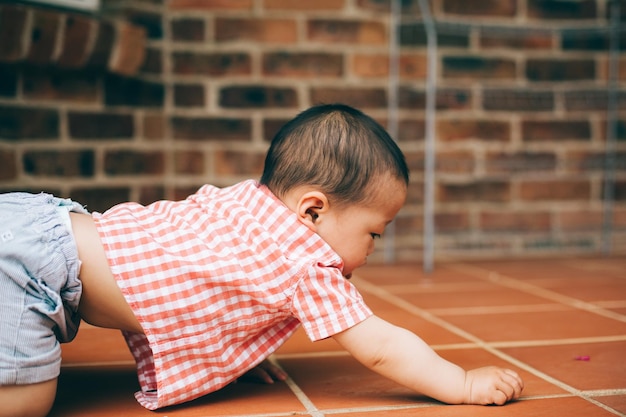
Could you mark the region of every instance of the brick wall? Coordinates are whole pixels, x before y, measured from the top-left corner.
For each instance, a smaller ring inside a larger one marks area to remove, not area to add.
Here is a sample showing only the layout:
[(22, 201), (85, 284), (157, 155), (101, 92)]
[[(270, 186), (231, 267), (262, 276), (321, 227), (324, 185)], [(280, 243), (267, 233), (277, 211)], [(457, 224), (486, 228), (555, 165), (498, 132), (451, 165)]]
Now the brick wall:
[[(260, 175), (268, 142), (281, 124), (312, 103), (341, 101), (357, 106), (384, 124), (388, 124), (390, 0), (142, 0), (104, 0), (101, 17), (0, 3), (0, 190), (50, 191), (79, 201), (99, 212), (118, 202), (182, 198), (206, 182), (223, 185)], [(431, 0), (438, 27), (436, 210), (436, 253), (437, 257), (518, 256), (596, 252), (602, 245), (604, 160), (607, 131), (607, 105), (609, 0)], [(413, 171), (408, 201), (398, 217), (394, 247), (399, 260), (420, 260), (422, 247), (423, 171), (427, 46), (417, 0), (403, 0), (399, 34), (398, 136)], [(626, 252), (626, 51), (620, 55), (614, 200), (611, 220), (613, 251)], [(626, 1), (621, 0), (621, 23), (626, 20)], [(626, 32), (621, 31), (621, 46), (626, 50)], [(117, 46), (104, 47), (104, 39)], [(383, 259), (379, 251), (372, 261)]]

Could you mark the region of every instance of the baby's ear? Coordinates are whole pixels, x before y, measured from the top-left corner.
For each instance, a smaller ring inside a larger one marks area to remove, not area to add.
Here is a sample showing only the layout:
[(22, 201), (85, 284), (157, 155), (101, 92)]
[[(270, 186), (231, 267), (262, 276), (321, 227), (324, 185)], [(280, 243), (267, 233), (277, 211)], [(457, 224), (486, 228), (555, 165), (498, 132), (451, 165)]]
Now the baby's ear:
[(317, 227), (316, 223), (318, 222), (320, 216), (327, 212), (329, 208), (328, 200), (325, 195), (325, 194), (319, 191), (308, 191), (301, 195), (296, 208), (296, 212), (300, 221), (316, 233)]

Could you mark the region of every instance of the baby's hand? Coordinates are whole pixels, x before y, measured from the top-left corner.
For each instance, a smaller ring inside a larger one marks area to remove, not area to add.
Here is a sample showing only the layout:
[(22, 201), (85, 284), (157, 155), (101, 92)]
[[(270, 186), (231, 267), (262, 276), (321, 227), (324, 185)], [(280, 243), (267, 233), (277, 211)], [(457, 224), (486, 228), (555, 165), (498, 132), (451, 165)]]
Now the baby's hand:
[(255, 367), (251, 369), (239, 378), (239, 380), (244, 381), (254, 381), (266, 383), (271, 384), (278, 380), (279, 381), (285, 381), (287, 378), (287, 374), (280, 368), (276, 366), (268, 360), (265, 360)]
[(472, 370), (466, 372), (465, 387), (465, 403), (485, 405), (492, 404), (502, 405), (511, 400), (519, 398), (520, 394), (523, 389), (523, 381), (516, 372), (511, 370), (491, 366)]

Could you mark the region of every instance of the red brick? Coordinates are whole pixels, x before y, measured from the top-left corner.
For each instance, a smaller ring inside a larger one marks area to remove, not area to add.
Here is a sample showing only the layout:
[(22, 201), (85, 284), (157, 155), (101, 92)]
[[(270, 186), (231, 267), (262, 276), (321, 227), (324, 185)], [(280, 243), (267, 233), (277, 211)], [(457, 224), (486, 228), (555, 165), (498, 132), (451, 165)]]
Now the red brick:
[[(582, 31), (575, 29), (563, 29), (560, 34), (561, 42), (560, 48), (564, 51), (590, 51), (605, 52), (610, 49), (610, 36), (609, 31)], [(622, 40), (626, 38), (623, 36)]]
[(420, 118), (415, 120), (405, 119), (399, 120), (398, 125), (398, 131), (396, 140), (403, 142), (413, 142), (420, 141), (424, 139), (425, 131), (425, 124), (424, 120)]
[(436, 107), (439, 110), (457, 110), (470, 109), (472, 106), (472, 94), (469, 90), (449, 88), (442, 88), (437, 90)]
[(201, 140), (248, 141), (251, 139), (251, 121), (247, 119), (225, 118), (173, 117), (171, 121), (172, 129), (172, 134), (175, 139), (194, 140)]
[(307, 77), (321, 77), (335, 78), (343, 76), (344, 72), (343, 63), (343, 58), (341, 54), (320, 53), (288, 52), (265, 53), (262, 59), (263, 75), (269, 76), (292, 77), (306, 78)]
[(120, 75), (129, 76), (137, 73), (143, 62), (145, 56), (146, 36), (145, 28), (127, 23), (118, 22), (115, 26), (116, 35), (107, 67), (109, 71)]
[[(195, 185), (181, 186), (174, 187), (173, 194), (172, 199), (177, 200), (181, 200), (186, 198), (190, 195), (195, 193), (203, 184), (199, 183)], [(213, 184), (218, 186), (220, 184)]]
[(31, 31), (31, 42), (29, 51), (26, 60), (35, 64), (48, 64), (53, 61), (56, 45), (59, 38), (57, 35), (61, 27), (61, 14), (39, 9), (33, 9), (33, 25)]
[(269, 10), (277, 9), (284, 10), (318, 11), (321, 10), (342, 10), (345, 6), (345, 0), (320, 0), (312, 1), (290, 0), (264, 0), (264, 7)]
[(467, 183), (439, 183), (437, 187), (437, 201), (444, 202), (505, 202), (510, 201), (510, 184), (505, 181), (498, 181), (481, 180)]
[(551, 81), (555, 82), (585, 80), (592, 80), (596, 78), (596, 73), (595, 69), (596, 65), (595, 61), (591, 59), (528, 59), (526, 63), (526, 77), (531, 81)]
[(106, 69), (112, 52), (116, 35), (116, 31), (113, 23), (107, 20), (100, 20), (96, 28), (96, 38), (91, 53), (85, 66), (91, 68), (95, 68), (99, 70)]
[[(389, 77), (389, 58), (388, 54), (375, 54), (357, 53), (351, 57), (351, 73), (357, 76), (367, 78)], [(417, 54), (404, 54), (399, 56), (398, 65), (398, 72), (401, 79), (411, 80), (422, 79), (426, 78), (427, 65), (426, 56), (421, 53)]]
[(416, 89), (412, 87), (404, 86), (400, 86), (398, 93), (399, 108), (416, 109), (422, 112), (425, 108), (426, 104), (426, 97), (424, 89)]
[[(448, 88), (442, 88), (437, 90), (436, 97), (436, 108), (439, 110), (469, 110), (472, 106), (472, 94), (469, 90)], [(426, 98), (424, 90), (416, 90), (412, 88), (401, 86), (399, 90), (399, 104), (400, 108), (416, 109), (423, 111), (426, 106)]]
[(421, 216), (398, 216), (395, 218), (396, 234), (397, 237), (407, 236), (411, 236), (417, 233), (421, 233), (423, 230), (423, 221)]
[[(390, 6), (391, 0), (357, 0), (357, 5), (359, 8), (367, 11), (380, 12), (386, 13), (390, 12)], [(414, 12), (419, 11), (419, 7), (415, 1), (411, 1), (409, 2), (402, 2), (402, 12), (406, 13), (410, 11)]]
[(591, 127), (589, 121), (585, 120), (526, 120), (522, 122), (522, 139), (526, 142), (548, 142), (572, 140), (581, 141), (589, 141), (591, 138)]
[(485, 162), (485, 169), (488, 174), (510, 174), (546, 172), (554, 172), (557, 164), (557, 159), (555, 154), (550, 152), (528, 152), (530, 151), (510, 152), (490, 151), (486, 153)]
[(548, 91), (535, 91), (515, 90), (495, 89), (483, 90), (483, 107), (485, 110), (496, 111), (550, 111), (554, 109), (554, 96), (552, 92)]
[(516, 66), (515, 61), (509, 59), (493, 58), (487, 58), (471, 56), (444, 56), (442, 62), (442, 73), (445, 78), (456, 79), (514, 79), (516, 76)]
[(509, 142), (511, 139), (511, 127), (509, 122), (488, 120), (484, 119), (440, 119), (436, 123), (437, 140), (442, 141), (451, 141), (480, 140), (499, 142)]
[(626, 228), (626, 208), (616, 207), (614, 207), (613, 210), (612, 222), (612, 226), (616, 229), (613, 230), (620, 229), (625, 230)]
[(213, 165), (216, 175), (223, 176), (234, 176), (259, 177), (263, 170), (265, 156), (265, 152), (226, 150), (219, 150), (214, 153)]
[(135, 176), (140, 175), (155, 175), (164, 173), (165, 160), (163, 152), (157, 151), (146, 152), (130, 150), (114, 150), (106, 152), (104, 159), (104, 170), (107, 175), (131, 175)]
[(77, 139), (129, 139), (133, 137), (134, 133), (134, 127), (133, 116), (128, 114), (104, 113), (97, 113), (72, 111), (68, 113), (68, 129), (71, 137)]
[(143, 119), (143, 137), (149, 140), (164, 140), (166, 133), (166, 118), (161, 114), (146, 114)]
[(98, 187), (90, 186), (89, 188), (81, 189), (73, 189), (70, 193), (69, 198), (86, 206), (87, 210), (92, 212), (94, 211), (103, 212), (115, 205), (130, 200), (130, 188), (126, 187)]
[(174, 52), (172, 56), (173, 62), (173, 73), (181, 75), (196, 75), (219, 76), (230, 76), (247, 75), (251, 74), (251, 57), (246, 53), (241, 53), (237, 52), (231, 53), (226, 52), (222, 53), (205, 53), (183, 52)]
[(8, 140), (12, 141), (24, 139), (33, 140), (43, 140), (58, 139), (59, 135), (60, 123), (58, 111), (54, 109), (31, 107), (15, 107), (0, 105), (0, 141), (4, 140)]
[(424, 168), (424, 153), (421, 151), (410, 151), (405, 153), (405, 157), (407, 165), (410, 171), (419, 175), (423, 172)]
[(373, 21), (323, 20), (314, 19), (307, 22), (307, 37), (308, 41), (335, 44), (352, 44), (375, 45), (385, 45), (387, 42), (387, 31), (385, 27), (382, 23)]
[(311, 104), (324, 103), (332, 103), (339, 102), (361, 108), (386, 108), (387, 104), (387, 98), (386, 91), (382, 88), (360, 88), (316, 87), (312, 87), (310, 92)]
[(156, 186), (144, 186), (140, 187), (139, 192), (139, 197), (138, 202), (143, 205), (147, 205), (157, 201), (162, 200), (166, 198), (165, 194), (165, 190), (163, 186), (158, 185)]
[(10, 65), (0, 64), (0, 97), (15, 97), (17, 92), (18, 82), (18, 66)]
[(437, 250), (446, 253), (454, 255), (458, 253), (460, 257), (467, 256), (477, 255), (481, 257), (499, 255), (512, 253), (514, 245), (508, 237), (502, 237), (496, 238), (488, 236), (475, 237), (471, 235), (460, 236), (451, 241), (446, 241), (438, 246)]
[[(401, 46), (413, 47), (417, 46), (422, 47), (426, 46), (427, 42), (426, 34), (423, 23), (401, 23), (399, 26), (399, 42)], [(470, 44), (469, 28), (457, 27), (454, 33), (448, 32), (441, 32), (437, 33), (437, 41), (438, 47), (463, 48), (468, 48)]]
[(476, 163), (474, 153), (470, 151), (442, 151), (437, 153), (436, 158), (436, 173), (459, 174), (470, 174), (474, 172)]
[(560, 229), (564, 231), (578, 231), (601, 230), (603, 223), (603, 213), (599, 210), (584, 209), (582, 210), (576, 210), (558, 211), (558, 221)]
[(206, 26), (204, 20), (195, 18), (179, 18), (172, 21), (170, 24), (172, 36), (172, 40), (177, 41), (200, 42), (206, 40)]
[(130, 22), (133, 26), (142, 30), (147, 38), (151, 40), (161, 40), (163, 37), (163, 15), (159, 12), (149, 11), (139, 6), (135, 6), (130, 2), (127, 3), (123, 9), (124, 20)]
[(167, 3), (167, 7), (171, 10), (246, 10), (250, 10), (253, 8), (254, 0), (169, 0)]
[(0, 193), (4, 193), (15, 192), (19, 191), (37, 194), (42, 192), (51, 194), (57, 196), (62, 196), (63, 194), (60, 188), (56, 188), (51, 186), (41, 186), (33, 185), (32, 187), (22, 184), (16, 185), (12, 184), (4, 187), (0, 187)]
[(27, 36), (28, 28), (26, 24), (28, 20), (28, 12), (26, 8), (18, 6), (1, 5), (0, 10), (0, 62), (15, 62), (21, 60), (26, 56), (28, 47)]
[(479, 43), (482, 48), (504, 48), (517, 50), (521, 49), (538, 50), (548, 50), (554, 48), (556, 44), (556, 38), (550, 30), (542, 31), (534, 28), (530, 33), (523, 27), (519, 29), (511, 28), (498, 28), (491, 30), (487, 28), (480, 31)]
[[(566, 152), (564, 159), (564, 167), (570, 172), (580, 173), (585, 172), (593, 172), (604, 171), (607, 167), (607, 156), (605, 152), (597, 152), (576, 150)], [(613, 168), (618, 172), (626, 172), (626, 151), (614, 151), (613, 156)]]
[(57, 65), (64, 68), (82, 68), (87, 62), (90, 54), (89, 47), (89, 41), (97, 30), (97, 24), (93, 19), (75, 14), (71, 14), (66, 17), (64, 26), (60, 29), (63, 31), (63, 38), (61, 53), (57, 61)]
[[(615, 120), (616, 126), (615, 138), (616, 142), (621, 143), (626, 142), (626, 117), (619, 119), (619, 114), (617, 120)], [(600, 127), (598, 135), (600, 138), (604, 139), (608, 138), (607, 131), (608, 126), (607, 125), (607, 120), (605, 119), (600, 121)]]
[(554, 19), (561, 20), (572, 19), (576, 20), (583, 19), (591, 19), (596, 18), (597, 14), (596, 9), (596, 2), (593, 0), (527, 0), (527, 15), (532, 18), (545, 19)]
[[(619, 180), (619, 179), (614, 182), (613, 197), (614, 201), (626, 202), (626, 180)], [(604, 189), (603, 191), (603, 199), (604, 197)]]
[(564, 165), (568, 172), (577, 172), (575, 173), (598, 171), (604, 171), (606, 159), (604, 152), (596, 152), (575, 150), (566, 152), (564, 159)]
[(64, 150), (60, 151), (52, 150), (47, 151), (29, 151), (25, 152), (22, 159), (25, 173), (33, 176), (50, 178), (51, 177), (93, 177), (95, 160), (93, 150), (75, 151)]
[(106, 105), (111, 106), (157, 107), (158, 108), (163, 107), (164, 101), (165, 89), (164, 85), (158, 82), (145, 81), (141, 79), (124, 77), (112, 74), (105, 77), (104, 84), (104, 101)]
[(489, 210), (480, 213), (480, 228), (486, 231), (509, 232), (534, 232), (547, 231), (551, 230), (551, 216), (549, 212), (541, 211), (537, 212), (533, 211), (529, 212), (513, 211), (497, 211)]
[(200, 151), (195, 151), (191, 150), (189, 151), (176, 151), (174, 155), (174, 162), (175, 172), (179, 174), (200, 175), (205, 173), (205, 155)]
[(520, 182), (519, 187), (519, 196), (522, 201), (580, 201), (589, 200), (591, 196), (591, 184), (589, 180), (529, 180)]
[(457, 15), (472, 16), (507, 17), (514, 17), (517, 12), (517, 4), (516, 0), (443, 0), (443, 4), (442, 8), (444, 13)]
[(174, 86), (174, 105), (180, 107), (205, 107), (205, 93), (204, 86), (200, 84), (178, 84)]
[(243, 18), (217, 18), (215, 22), (215, 38), (217, 42), (241, 41), (285, 44), (291, 44), (296, 42), (298, 37), (296, 20), (292, 19), (265, 19)]
[(163, 54), (161, 49), (147, 47), (145, 51), (145, 57), (143, 63), (139, 69), (139, 73), (152, 74), (161, 74), (163, 71)]
[(422, 182), (413, 180), (409, 184), (407, 192), (406, 204), (422, 204), (424, 201), (424, 185)]
[(470, 217), (468, 211), (461, 211), (459, 212), (443, 212), (435, 213), (434, 219), (435, 225), (435, 229), (437, 233), (456, 233), (470, 230)]
[(276, 134), (290, 119), (265, 119), (263, 122), (263, 137), (266, 142), (270, 142)]
[(24, 97), (34, 100), (45, 100), (68, 101), (79, 103), (95, 103), (100, 100), (99, 87), (101, 80), (92, 73), (88, 72), (60, 71), (48, 68), (33, 68), (31, 67), (23, 70), (23, 93)]
[[(600, 111), (605, 112), (607, 108), (608, 98), (606, 89), (594, 90), (580, 90), (568, 89), (564, 94), (564, 102), (566, 110), (575, 111)], [(626, 91), (618, 91), (617, 104), (618, 108), (624, 108), (626, 105)]]
[[(604, 80), (609, 80), (609, 57), (603, 57), (599, 59), (599, 65), (598, 78)], [(622, 81), (626, 81), (626, 57), (618, 59), (618, 71), (617, 78)]]
[(293, 108), (297, 106), (298, 102), (297, 93), (295, 89), (260, 85), (250, 85), (246, 86), (235, 86), (222, 88), (219, 93), (219, 105), (225, 108)]
[(0, 180), (4, 181), (7, 180), (12, 180), (18, 177), (18, 173), (16, 160), (17, 156), (15, 150), (9, 149), (0, 149)]

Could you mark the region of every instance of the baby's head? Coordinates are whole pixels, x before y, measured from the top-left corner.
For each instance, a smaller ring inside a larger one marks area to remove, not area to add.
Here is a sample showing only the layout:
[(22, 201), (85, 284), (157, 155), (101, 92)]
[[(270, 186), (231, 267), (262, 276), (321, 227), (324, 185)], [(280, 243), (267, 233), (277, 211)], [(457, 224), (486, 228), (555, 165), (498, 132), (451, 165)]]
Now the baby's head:
[(302, 185), (314, 185), (324, 192), (335, 205), (346, 205), (361, 203), (367, 200), (373, 188), (384, 185), (379, 182), (396, 177), (407, 186), (409, 174), (404, 155), (383, 127), (371, 118), (358, 110), (343, 104), (317, 105), (301, 113), (283, 126), (275, 136), (266, 157), (264, 170), (260, 182), (268, 187), (280, 199), (290, 190)]
[(313, 107), (303, 112), (284, 126), (274, 137), (266, 158), (264, 171), (260, 182), (265, 185), (297, 215), (299, 220), (326, 241), (345, 263), (342, 272), (348, 278), (354, 269), (366, 263), (367, 256), (374, 251), (374, 240), (382, 234), (387, 224), (391, 222), (404, 203), (408, 182), (408, 170), (403, 154), (387, 132), (370, 117), (355, 109), (345, 105), (335, 104)]

